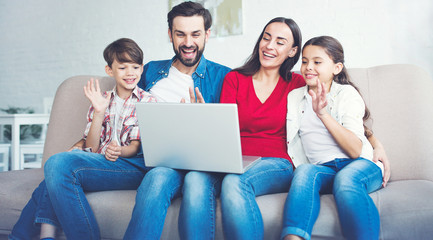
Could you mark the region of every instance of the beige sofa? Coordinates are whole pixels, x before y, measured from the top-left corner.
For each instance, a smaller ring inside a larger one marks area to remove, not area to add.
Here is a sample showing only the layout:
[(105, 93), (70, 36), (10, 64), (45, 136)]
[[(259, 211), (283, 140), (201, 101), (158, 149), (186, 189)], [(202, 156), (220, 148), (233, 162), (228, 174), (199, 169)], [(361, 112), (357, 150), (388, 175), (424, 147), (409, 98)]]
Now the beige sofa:
[[(433, 124), (433, 81), (423, 69), (410, 65), (387, 65), (361, 69), (349, 69), (350, 74), (359, 87), (370, 109), (374, 120), (373, 127), (375, 135), (383, 142), (392, 165), (392, 177), (387, 187), (371, 194), (380, 212), (381, 224), (380, 239), (433, 239)], [(78, 76), (65, 80), (58, 89), (52, 110), (44, 152), (44, 161), (51, 155), (65, 150), (80, 138), (85, 126), (85, 115), (89, 104), (82, 91), (82, 86), (91, 76)], [(17, 220), (21, 210), (29, 199), (32, 192), (43, 177), (43, 170), (37, 169), (0, 173), (0, 239), (5, 239)], [(121, 239), (127, 226), (135, 200), (135, 191), (107, 191), (105, 192), (89, 192), (87, 196), (96, 215), (103, 239)], [(286, 193), (262, 196), (257, 198), (263, 216), (265, 229), (265, 239), (278, 239), (282, 226), (282, 211)], [(324, 195), (321, 199), (321, 211), (317, 222), (313, 230), (313, 239), (342, 239), (335, 205), (332, 195)], [(165, 223), (162, 239), (178, 239), (177, 218), (181, 199), (176, 199), (169, 209)], [(223, 239), (220, 210), (218, 203), (216, 239)], [(109, 78), (103, 78), (102, 85), (104, 89), (112, 88), (114, 81)]]

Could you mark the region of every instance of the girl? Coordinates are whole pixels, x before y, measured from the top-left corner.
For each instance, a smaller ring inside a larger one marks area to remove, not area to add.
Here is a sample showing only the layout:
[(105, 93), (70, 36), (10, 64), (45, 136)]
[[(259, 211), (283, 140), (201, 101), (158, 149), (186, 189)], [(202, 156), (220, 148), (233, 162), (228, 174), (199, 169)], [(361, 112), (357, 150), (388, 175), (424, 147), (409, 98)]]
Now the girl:
[(350, 239), (379, 239), (379, 215), (374, 203), (368, 194), (379, 189), (382, 183), (382, 171), (383, 166), (381, 162), (373, 163), (373, 149), (367, 139), (372, 134), (362, 123), (369, 118), (369, 112), (357, 89), (350, 80), (344, 65), (344, 55), (342, 45), (335, 39), (326, 35), (309, 40), (303, 48), (301, 72), (307, 85), (291, 92), (288, 96), (287, 129), (288, 152), (295, 166), (297, 166), (285, 205), (283, 223), (282, 239), (310, 239), (313, 226), (318, 216), (320, 207), (320, 195), (333, 192), (344, 237)]

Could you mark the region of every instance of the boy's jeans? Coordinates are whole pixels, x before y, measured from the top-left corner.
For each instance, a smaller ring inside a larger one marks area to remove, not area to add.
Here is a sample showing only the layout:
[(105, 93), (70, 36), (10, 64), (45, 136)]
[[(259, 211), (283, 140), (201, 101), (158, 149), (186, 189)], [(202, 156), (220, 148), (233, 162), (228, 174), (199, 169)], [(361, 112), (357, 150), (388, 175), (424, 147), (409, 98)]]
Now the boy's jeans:
[(295, 171), (290, 190), (285, 205), (281, 238), (289, 234), (297, 235), (305, 239), (310, 239), (313, 226), (318, 216), (320, 208), (320, 194), (324, 194), (333, 193), (338, 211), (340, 222), (344, 237), (348, 239), (378, 239), (380, 226), (379, 214), (375, 205), (368, 193), (378, 190), (381, 186), (382, 182), (382, 173), (380, 168), (376, 164), (369, 160), (360, 158), (358, 159), (339, 159), (320, 165), (305, 164), (298, 167)]
[[(30, 239), (31, 236), (39, 233), (39, 227), (33, 223), (43, 217), (44, 222), (50, 223), (56, 225), (56, 215), (61, 226), (68, 239), (100, 239), (100, 234), (98, 225), (84, 193), (90, 191), (123, 190), (133, 190), (137, 189), (147, 170), (142, 155), (132, 158), (120, 158), (113, 162), (106, 160), (103, 154), (90, 153), (79, 150), (72, 150), (74, 151), (56, 154), (49, 158), (44, 166), (45, 179), (32, 195), (32, 198), (23, 210), (20, 219), (15, 226), (11, 234), (10, 238), (21, 236), (20, 239)], [(54, 208), (55, 214), (52, 211)]]

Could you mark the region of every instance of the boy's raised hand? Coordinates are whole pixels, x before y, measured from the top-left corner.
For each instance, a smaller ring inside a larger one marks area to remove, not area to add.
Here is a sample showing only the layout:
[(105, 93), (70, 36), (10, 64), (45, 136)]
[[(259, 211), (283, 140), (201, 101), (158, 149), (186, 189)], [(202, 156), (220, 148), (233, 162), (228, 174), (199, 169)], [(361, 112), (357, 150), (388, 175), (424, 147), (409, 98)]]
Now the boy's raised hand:
[(325, 84), (320, 82), (320, 80), (317, 80), (317, 86), (316, 91), (310, 90), (309, 91), (310, 96), (311, 94), (312, 100), (312, 106), (314, 111), (318, 116), (326, 114), (327, 112), (325, 108), (327, 105), (326, 91)]
[(110, 99), (110, 95), (105, 96), (104, 98), (101, 92), (98, 79), (95, 79), (95, 84), (93, 78), (91, 78), (84, 87), (84, 92), (86, 96), (90, 101), (95, 111), (95, 113), (105, 113), (105, 111), (109, 105)]

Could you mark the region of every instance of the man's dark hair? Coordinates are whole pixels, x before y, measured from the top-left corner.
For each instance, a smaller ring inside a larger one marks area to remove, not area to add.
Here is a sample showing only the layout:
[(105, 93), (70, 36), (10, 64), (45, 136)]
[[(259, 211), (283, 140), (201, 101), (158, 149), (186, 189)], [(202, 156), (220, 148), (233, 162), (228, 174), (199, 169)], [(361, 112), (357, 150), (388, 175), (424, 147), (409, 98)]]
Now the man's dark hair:
[(116, 60), (120, 63), (126, 63), (124, 62), (132, 63), (143, 64), (143, 52), (136, 42), (128, 38), (122, 38), (113, 42), (106, 47), (103, 54), (105, 60), (110, 68), (112, 67), (112, 63)]
[(212, 23), (212, 17), (209, 11), (206, 9), (199, 3), (188, 1), (179, 4), (173, 7), (171, 11), (168, 13), (167, 18), (169, 29), (172, 30), (173, 23), (173, 19), (178, 16), (190, 17), (196, 15), (201, 16), (203, 17), (205, 30), (206, 31), (211, 27)]

